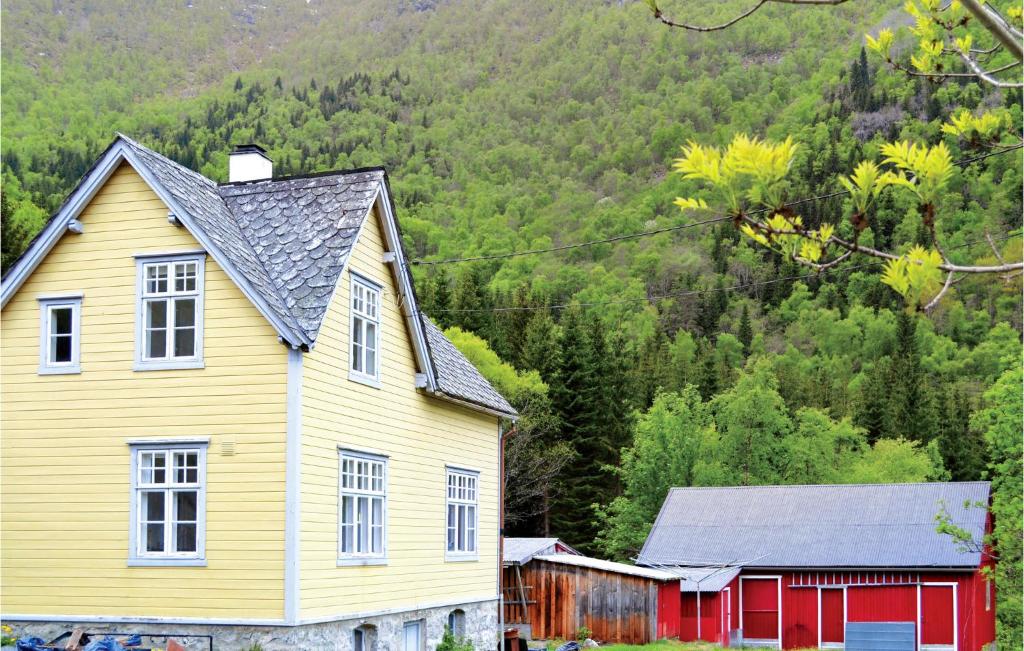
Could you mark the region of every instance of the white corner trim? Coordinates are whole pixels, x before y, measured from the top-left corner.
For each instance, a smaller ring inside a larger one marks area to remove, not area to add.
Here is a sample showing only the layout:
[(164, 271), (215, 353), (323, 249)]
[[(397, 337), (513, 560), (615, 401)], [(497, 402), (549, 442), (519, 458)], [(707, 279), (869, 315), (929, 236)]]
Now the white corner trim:
[(302, 413), (303, 352), (289, 347), (287, 366), (286, 420), (285, 553), (284, 580), (284, 608), (285, 620), (289, 625), (298, 624), (300, 615), (300, 555), (301, 497)]

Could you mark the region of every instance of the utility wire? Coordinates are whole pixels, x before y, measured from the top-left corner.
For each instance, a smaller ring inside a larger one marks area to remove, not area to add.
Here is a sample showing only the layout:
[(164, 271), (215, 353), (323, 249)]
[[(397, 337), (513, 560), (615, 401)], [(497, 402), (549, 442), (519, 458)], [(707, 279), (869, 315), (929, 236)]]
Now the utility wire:
[[(697, 290), (689, 290), (645, 297), (589, 302), (573, 302), (540, 306), (522, 306), (491, 308), (453, 309), (436, 310), (437, 313), (470, 313), (487, 312), (498, 313), (565, 309), (573, 306), (584, 307), (593, 307), (624, 304), (650, 302), (671, 298), (677, 298), (700, 295), (714, 292), (729, 291), (817, 277), (838, 271), (847, 272), (881, 265), (886, 262), (880, 260), (850, 266), (830, 268), (805, 274), (793, 275), (766, 280), (723, 287), (715, 287)], [(999, 242), (1023, 236), (1024, 232), (1010, 234), (999, 238), (993, 238), (992, 242)], [(964, 243), (948, 249), (955, 250), (988, 241), (982, 239)]]
[[(516, 257), (569, 250), (602, 244), (630, 240), (732, 220), (731, 216), (723, 215), (702, 221), (600, 239), (552, 247), (477, 256), (436, 260), (412, 259), (409, 264), (425, 266), (505, 259)], [(969, 158), (956, 161), (954, 165), (963, 166), (994, 156), (1023, 148), (1024, 144), (1018, 144)], [(800, 199), (785, 203), (784, 208), (846, 195), (849, 191), (841, 190), (825, 194)], [(769, 212), (769, 208), (759, 208), (745, 213), (751, 215)]]

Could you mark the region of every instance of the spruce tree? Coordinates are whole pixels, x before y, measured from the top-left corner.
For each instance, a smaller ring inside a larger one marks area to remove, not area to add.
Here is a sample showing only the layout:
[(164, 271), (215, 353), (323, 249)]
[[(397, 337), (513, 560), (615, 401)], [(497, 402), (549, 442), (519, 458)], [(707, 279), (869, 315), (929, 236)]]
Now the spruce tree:
[(600, 462), (595, 457), (595, 432), (597, 428), (599, 396), (595, 387), (593, 350), (585, 317), (577, 306), (567, 310), (562, 317), (558, 364), (550, 386), (550, 396), (559, 421), (560, 439), (570, 445), (574, 452), (574, 458), (568, 465), (550, 502), (552, 528), (554, 533), (582, 551), (588, 551), (596, 535), (593, 513), (591, 507), (600, 491), (599, 486), (604, 478), (600, 470)]
[(749, 316), (747, 304), (743, 305), (737, 336), (743, 346), (743, 354), (745, 358), (750, 355), (753, 336), (752, 328)]
[(477, 266), (468, 266), (459, 273), (452, 296), (452, 323), (466, 331), (475, 333), (488, 340), (490, 333), (491, 312), (492, 304), (478, 270)]
[(539, 311), (533, 314), (526, 327), (523, 337), (524, 341), (520, 368), (524, 370), (535, 370), (539, 372), (543, 380), (550, 385), (554, 382), (559, 360), (558, 353), (558, 340), (553, 319), (545, 312)]
[(453, 325), (453, 316), (450, 310), (452, 306), (450, 283), (448, 273), (442, 265), (436, 272), (432, 280), (430, 294), (432, 311), (431, 316), (442, 328), (447, 328)]

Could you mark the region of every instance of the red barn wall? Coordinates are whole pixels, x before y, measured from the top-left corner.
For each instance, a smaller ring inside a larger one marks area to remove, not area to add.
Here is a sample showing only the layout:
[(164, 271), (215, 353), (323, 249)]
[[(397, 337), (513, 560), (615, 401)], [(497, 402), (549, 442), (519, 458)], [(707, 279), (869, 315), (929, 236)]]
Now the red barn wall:
[[(981, 572), (838, 572), (777, 572), (782, 585), (782, 646), (787, 649), (817, 647), (819, 639), (819, 585), (822, 594), (821, 643), (843, 642), (844, 622), (910, 621), (916, 623), (918, 618), (918, 578), (921, 584), (922, 643), (927, 644), (949, 644), (952, 634), (950, 592), (955, 588), (958, 651), (979, 651), (995, 638), (995, 593)], [(772, 583), (753, 580), (755, 576), (772, 575), (770, 571), (745, 570), (740, 576), (752, 576), (742, 582), (747, 591), (742, 600), (739, 576), (730, 585), (731, 621), (727, 627), (722, 619), (724, 595), (701, 593), (701, 639), (727, 644), (729, 630), (739, 629), (741, 606), (744, 611), (745, 638), (774, 636), (779, 623), (770, 621), (775, 600), (769, 593), (778, 588)], [(677, 602), (669, 590), (679, 591), (677, 583), (661, 586), (659, 593), (659, 637), (677, 637), (684, 642), (697, 640), (696, 593), (683, 593)], [(869, 582), (873, 585), (849, 585)]]

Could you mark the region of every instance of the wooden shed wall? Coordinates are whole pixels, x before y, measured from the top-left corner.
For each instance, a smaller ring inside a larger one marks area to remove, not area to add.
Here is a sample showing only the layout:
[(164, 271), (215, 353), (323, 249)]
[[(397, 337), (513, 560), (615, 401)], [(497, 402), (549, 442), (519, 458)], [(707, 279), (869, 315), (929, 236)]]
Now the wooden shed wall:
[[(590, 568), (549, 562), (534, 559), (520, 568), (528, 604), (527, 615), (534, 639), (574, 639), (579, 628), (585, 626), (592, 631), (591, 637), (600, 642), (643, 644), (656, 639), (658, 592), (659, 582), (652, 579)], [(511, 625), (522, 620), (520, 608), (509, 601), (519, 595), (514, 568), (505, 568), (504, 579), (506, 619)]]

